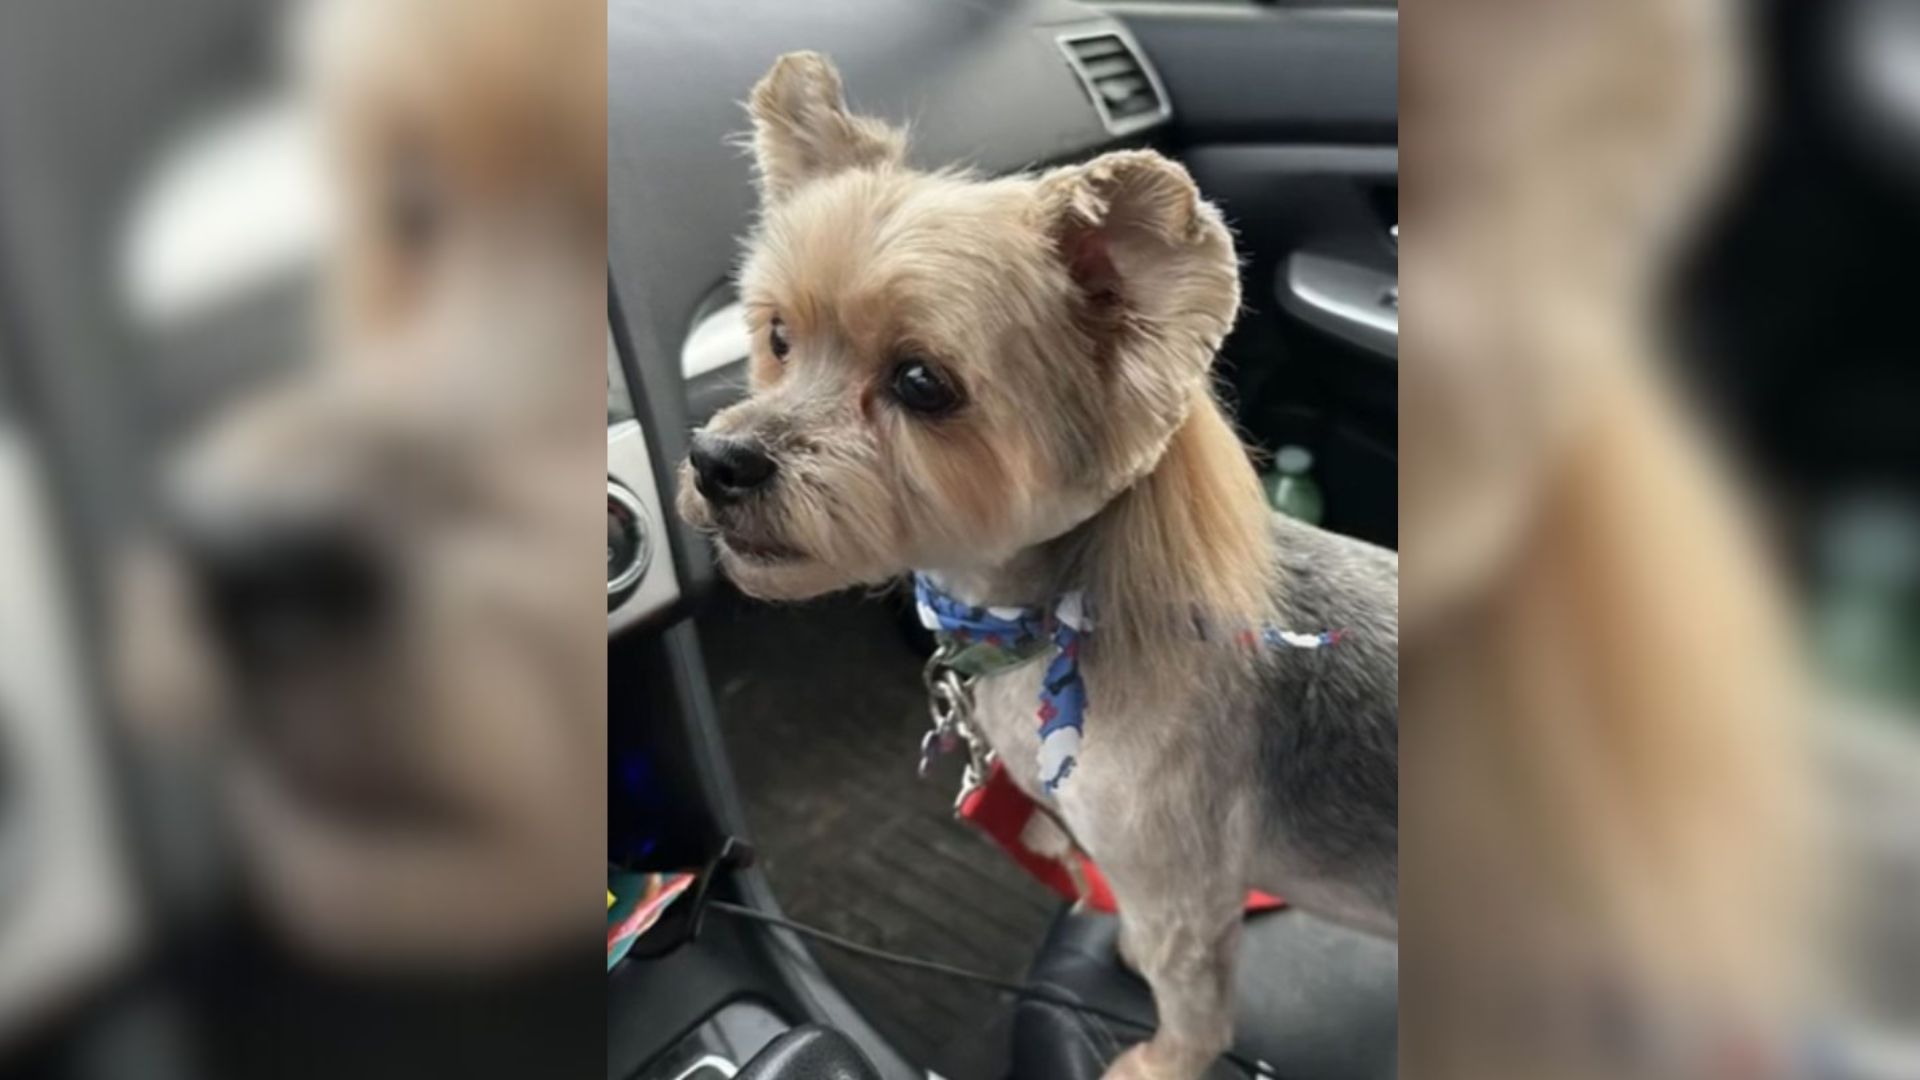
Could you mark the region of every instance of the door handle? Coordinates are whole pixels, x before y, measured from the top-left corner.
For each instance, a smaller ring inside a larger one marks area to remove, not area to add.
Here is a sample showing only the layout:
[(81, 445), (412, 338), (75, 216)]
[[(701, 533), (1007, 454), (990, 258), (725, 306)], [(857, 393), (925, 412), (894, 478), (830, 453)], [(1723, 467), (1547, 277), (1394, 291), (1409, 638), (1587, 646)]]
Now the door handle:
[(1398, 332), (1398, 287), (1396, 274), (1343, 259), (1309, 252), (1296, 252), (1289, 257), (1277, 288), (1283, 308), (1311, 326), (1384, 359), (1397, 362)]

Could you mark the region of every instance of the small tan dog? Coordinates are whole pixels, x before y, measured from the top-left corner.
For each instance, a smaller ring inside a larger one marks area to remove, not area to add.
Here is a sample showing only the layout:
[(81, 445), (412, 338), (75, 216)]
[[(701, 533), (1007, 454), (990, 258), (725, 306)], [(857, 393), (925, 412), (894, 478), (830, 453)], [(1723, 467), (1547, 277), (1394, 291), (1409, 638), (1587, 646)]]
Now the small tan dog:
[[(1079, 593), (1095, 620), (1078, 660), (1087, 696), (1084, 751), (1071, 771), (1041, 782), (1027, 765), (1043, 752), (1034, 710), (1043, 665), (1027, 663), (977, 683), (973, 718), (1017, 780), (1066, 825), (1056, 850), (1076, 844), (1099, 860), (1122, 909), (1122, 948), (1151, 986), (1162, 1022), (1156, 1037), (1117, 1060), (1108, 1077), (1197, 1078), (1231, 1041), (1233, 968), (1243, 900), (1250, 886), (1284, 893), (1296, 905), (1384, 935), (1396, 930), (1397, 561), (1391, 553), (1270, 515), (1250, 461), (1210, 391), (1209, 368), (1239, 309), (1238, 269), (1230, 233), (1180, 166), (1150, 151), (1126, 151), (1038, 175), (991, 180), (908, 168), (902, 133), (846, 110), (837, 73), (822, 56), (784, 56), (750, 98), (763, 211), (739, 281), (753, 336), (752, 395), (696, 434), (678, 493), (681, 514), (716, 535), (722, 566), (745, 591), (765, 598), (799, 598), (917, 571), (960, 605), (1028, 609)], [(1234, 638), (1277, 626), (1345, 631), (1336, 647), (1308, 651), (1243, 647)]]

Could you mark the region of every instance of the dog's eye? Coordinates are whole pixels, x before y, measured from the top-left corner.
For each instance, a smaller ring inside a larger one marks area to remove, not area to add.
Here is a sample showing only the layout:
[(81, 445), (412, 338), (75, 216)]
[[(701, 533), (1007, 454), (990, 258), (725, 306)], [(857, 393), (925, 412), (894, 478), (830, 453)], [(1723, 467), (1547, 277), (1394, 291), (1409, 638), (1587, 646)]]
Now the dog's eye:
[(938, 416), (952, 411), (960, 403), (959, 394), (948, 380), (928, 362), (915, 358), (909, 358), (900, 362), (894, 370), (891, 385), (892, 396), (906, 409), (927, 416)]
[(769, 329), (769, 345), (774, 356), (778, 359), (784, 360), (790, 352), (791, 345), (787, 329), (783, 320), (777, 316), (772, 319)]

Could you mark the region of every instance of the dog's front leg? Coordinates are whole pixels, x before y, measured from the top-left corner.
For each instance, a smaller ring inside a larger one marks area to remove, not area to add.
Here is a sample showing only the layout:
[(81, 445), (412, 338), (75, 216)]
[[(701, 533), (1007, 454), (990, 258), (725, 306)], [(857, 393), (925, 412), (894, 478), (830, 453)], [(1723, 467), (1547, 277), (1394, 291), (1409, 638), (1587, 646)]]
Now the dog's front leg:
[[(1233, 1025), (1233, 974), (1241, 923), (1238, 903), (1223, 922), (1218, 911), (1153, 909), (1117, 890), (1132, 958), (1151, 988), (1161, 1023), (1151, 1040), (1129, 1049), (1105, 1074), (1106, 1080), (1197, 1080), (1231, 1044)], [(1128, 914), (1146, 907), (1146, 914)]]
[(1231, 1043), (1233, 1024), (1233, 977), (1245, 898), (1233, 875), (1220, 873), (1221, 867), (1189, 864), (1195, 849), (1189, 848), (1101, 861), (1118, 903), (1128, 958), (1151, 987), (1161, 1024), (1150, 1041), (1133, 1047), (1109, 1068), (1104, 1080), (1196, 1080)]

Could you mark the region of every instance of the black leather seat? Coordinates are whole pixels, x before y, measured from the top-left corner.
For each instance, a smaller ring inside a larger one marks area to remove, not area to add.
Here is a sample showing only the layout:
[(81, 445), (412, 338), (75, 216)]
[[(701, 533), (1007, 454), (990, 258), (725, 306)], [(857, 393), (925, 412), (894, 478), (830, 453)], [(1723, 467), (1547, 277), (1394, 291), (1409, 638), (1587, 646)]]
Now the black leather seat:
[[(1395, 1075), (1397, 1030), (1397, 945), (1340, 928), (1295, 912), (1285, 910), (1250, 918), (1244, 933), (1238, 972), (1236, 1050), (1248, 1058), (1265, 1061), (1282, 1080), (1375, 1080)], [(1121, 965), (1116, 954), (1117, 923), (1112, 917), (1063, 913), (1054, 924), (1030, 972), (1028, 981), (1074, 1000), (1153, 1023), (1152, 997), (1144, 982)], [(1143, 1033), (1049, 1003), (1026, 999), (1017, 1006), (1013, 1030), (1012, 1080), (1097, 1080), (1106, 1066)], [(1208, 1080), (1235, 1080), (1247, 1074), (1224, 1059), (1208, 1075)]]

